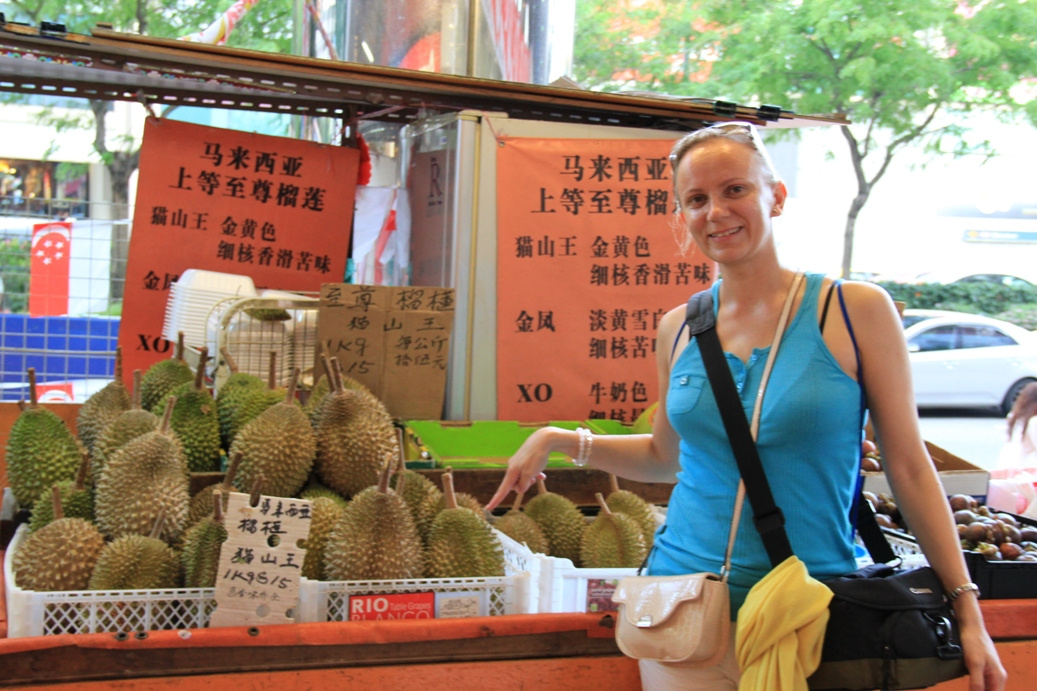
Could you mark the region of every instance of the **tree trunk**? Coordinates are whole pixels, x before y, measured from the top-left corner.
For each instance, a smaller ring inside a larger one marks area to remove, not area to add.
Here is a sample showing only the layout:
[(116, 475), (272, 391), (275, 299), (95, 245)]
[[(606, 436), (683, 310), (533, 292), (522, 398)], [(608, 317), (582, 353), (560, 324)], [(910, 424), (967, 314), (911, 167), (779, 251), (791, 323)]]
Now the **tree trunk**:
[(844, 234), (844, 244), (841, 268), (841, 276), (845, 279), (849, 279), (851, 271), (853, 254), (855, 227), (858, 216), (865, 203), (870, 195), (870, 191), (862, 191), (855, 196), (852, 201), (848, 212)]

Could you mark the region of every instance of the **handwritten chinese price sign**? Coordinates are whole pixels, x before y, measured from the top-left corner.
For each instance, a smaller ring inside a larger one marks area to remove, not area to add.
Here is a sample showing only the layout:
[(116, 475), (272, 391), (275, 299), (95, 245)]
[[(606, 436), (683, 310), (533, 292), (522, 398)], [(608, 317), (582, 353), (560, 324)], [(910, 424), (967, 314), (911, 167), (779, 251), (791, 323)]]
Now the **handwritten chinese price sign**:
[(455, 305), (454, 289), (427, 287), (392, 287), (346, 284), (324, 284), (321, 289), (318, 323), (319, 352), (337, 358), (346, 375), (362, 383), (383, 402), (393, 416), (406, 419), (441, 419), (446, 388), (446, 370)]
[(662, 315), (714, 281), (714, 264), (697, 251), (680, 256), (672, 227), (674, 204), (668, 158), (672, 140), (537, 139), (505, 139), (497, 154), (498, 283), (497, 288), (497, 419), (522, 421), (610, 419), (630, 424), (658, 399), (654, 338)]
[(251, 506), (250, 495), (230, 492), (225, 520), (228, 537), (221, 550), (215, 590), (216, 607), (210, 620), (210, 627), (292, 623), (298, 600), (299, 578), (306, 551), (298, 545), (308, 537), (311, 520), (311, 501), (261, 495), (256, 506)]
[(142, 369), (170, 355), (170, 345), (162, 336), (170, 285), (188, 268), (250, 276), (257, 288), (317, 292), (323, 282), (343, 280), (349, 247), (359, 156), (356, 149), (209, 127), (150, 117), (145, 124), (132, 235), (127, 261), (124, 301), (119, 339), (126, 371)]

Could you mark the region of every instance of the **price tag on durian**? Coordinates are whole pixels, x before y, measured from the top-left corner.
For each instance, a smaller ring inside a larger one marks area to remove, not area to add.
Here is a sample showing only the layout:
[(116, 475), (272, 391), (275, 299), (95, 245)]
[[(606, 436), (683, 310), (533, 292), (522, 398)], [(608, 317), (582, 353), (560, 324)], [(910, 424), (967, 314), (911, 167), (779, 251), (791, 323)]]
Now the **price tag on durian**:
[(223, 521), (229, 536), (221, 549), (215, 587), (216, 608), (210, 619), (210, 627), (293, 623), (298, 603), (299, 580), (306, 550), (300, 546), (307, 539), (311, 522), (311, 502), (299, 499), (260, 495), (257, 503), (253, 506), (250, 495), (231, 492)]

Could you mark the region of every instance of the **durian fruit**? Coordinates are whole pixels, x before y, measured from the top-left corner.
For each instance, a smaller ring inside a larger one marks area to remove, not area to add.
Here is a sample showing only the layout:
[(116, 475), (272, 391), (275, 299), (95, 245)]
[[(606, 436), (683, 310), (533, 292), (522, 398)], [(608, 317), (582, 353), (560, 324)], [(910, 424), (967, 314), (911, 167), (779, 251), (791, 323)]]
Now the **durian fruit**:
[(250, 387), (241, 393), (240, 398), (236, 399), (230, 418), (230, 423), (226, 433), (229, 444), (232, 446), (238, 432), (248, 423), (270, 407), (285, 400), (287, 392), (285, 388), (278, 387), (277, 352), (271, 350), (270, 355), (268, 373), (268, 380), (265, 387)]
[(176, 401), (171, 399), (158, 429), (130, 440), (113, 453), (97, 483), (95, 495), (95, 513), (98, 526), (107, 537), (114, 539), (127, 534), (150, 534), (158, 516), (163, 513), (165, 517), (160, 538), (172, 545), (176, 544), (185, 530), (190, 501), (186, 462), (180, 442), (170, 427), (170, 417)]
[(314, 501), (319, 498), (324, 498), (329, 499), (340, 505), (341, 507), (345, 507), (349, 503), (347, 499), (330, 488), (312, 480), (303, 487), (299, 494), (299, 498), (311, 501)]
[(341, 378), (336, 375), (334, 391), (324, 399), (316, 432), (317, 446), (315, 469), (322, 482), (344, 496), (350, 497), (377, 483), (386, 455), (396, 459), (399, 454), (396, 430), (391, 415), (380, 400), (366, 392), (344, 388)]
[[(91, 463), (88, 455), (84, 451), (79, 470), (75, 479), (71, 481), (63, 481), (53, 485), (58, 489), (60, 501), (64, 516), (68, 518), (80, 518), (94, 523), (93, 497), (91, 488), (87, 483)], [(39, 501), (34, 505), (29, 522), (29, 531), (33, 532), (52, 522), (54, 518), (54, 503), (50, 501)]]
[(76, 432), (79, 439), (88, 452), (93, 452), (95, 444), (107, 426), (120, 414), (132, 406), (131, 396), (123, 381), (122, 372), (122, 348), (117, 346), (115, 362), (114, 380), (90, 396), (82, 405), (77, 415)]
[(428, 543), (425, 550), (425, 575), (429, 578), (457, 578), (502, 577), (506, 574), (503, 549), (492, 528), (482, 517), (471, 510), (458, 505), (453, 487), (453, 477), (451, 472), (445, 472), (442, 477), (446, 507), (436, 515), (430, 529)]
[(91, 574), (104, 545), (104, 537), (94, 524), (79, 518), (65, 518), (62, 511), (59, 491), (54, 487), (52, 494), (54, 521), (27, 536), (13, 557), (14, 582), (19, 588), (35, 591), (57, 591), (84, 590), (88, 585)]
[(304, 408), (314, 427), (318, 427), (323, 403), (327, 400), (328, 395), (334, 391), (334, 382), (341, 380), (343, 389), (356, 390), (374, 395), (369, 389), (357, 380), (345, 375), (342, 370), (340, 362), (334, 357), (329, 359), (326, 355), (322, 354), (321, 359), (325, 372), (319, 379), (311, 391)]
[(218, 390), (216, 397), (217, 409), (220, 431), (221, 445), (224, 450), (228, 452), (233, 439), (233, 420), (239, 404), (249, 391), (258, 391), (266, 387), (266, 382), (261, 378), (250, 373), (239, 371), (237, 365), (226, 346), (225, 347), (220, 349), (220, 354), (230, 370), (231, 374)]
[(245, 314), (254, 320), (268, 322), (272, 321), (277, 322), (290, 320), (291, 316), (289, 312), (282, 308), (272, 307), (274, 308), (253, 308), (244, 310)]
[(497, 530), (518, 542), (525, 545), (530, 551), (540, 554), (549, 554), (549, 543), (538, 523), (521, 510), (524, 493), (518, 493), (511, 509), (501, 516), (495, 519), (492, 524)]
[(215, 401), (210, 390), (204, 384), (206, 363), (208, 358), (208, 350), (204, 346), (200, 351), (198, 365), (191, 382), (177, 386), (166, 400), (176, 397), (170, 424), (182, 444), (190, 472), (214, 472), (219, 469), (221, 454), (220, 431)]
[(159, 361), (150, 366), (142, 378), (141, 405), (148, 410), (153, 410), (159, 402), (166, 394), (179, 385), (194, 380), (194, 374), (184, 359), (184, 332), (179, 332), (176, 346), (173, 358)]
[(300, 372), (299, 368), (295, 368), (284, 399), (267, 409), (244, 426), (236, 435), (230, 451), (232, 456), (240, 453), (242, 457), (234, 483), (239, 488), (249, 487), (260, 473), (265, 479), (265, 492), (269, 495), (294, 498), (306, 482), (312, 469), (316, 452), (316, 441), (310, 423), (294, 395)]
[(331, 536), (332, 531), (348, 504), (325, 496), (320, 496), (311, 500), (311, 516), (309, 532), (307, 538), (302, 546), (306, 552), (300, 576), (313, 580), (327, 580), (324, 564), (325, 549)]
[(56, 483), (73, 479), (79, 469), (82, 457), (82, 450), (74, 434), (56, 414), (38, 404), (35, 369), (30, 367), (27, 371), (30, 391), (30, 403), (23, 408), (10, 429), (6, 447), (6, 460), (9, 485), (16, 500), (22, 508), (31, 509), (35, 501)]
[(436, 484), (420, 473), (404, 468), (402, 464), (392, 478), (392, 486), (405, 500), (410, 510), (423, 543), (427, 542), (428, 533), (433, 520), (441, 507), (442, 492)]
[(572, 501), (561, 495), (547, 490), (544, 480), (540, 479), (538, 483), (538, 494), (527, 502), (524, 512), (537, 522), (548, 541), (550, 547), (549, 556), (570, 559), (576, 567), (580, 567), (580, 549), (583, 532), (586, 526), (584, 515)]
[(177, 588), (180, 582), (180, 554), (157, 537), (161, 532), (164, 516), (159, 516), (150, 536), (127, 534), (105, 544), (94, 567), (88, 586), (90, 590), (144, 590)]
[(631, 517), (639, 526), (645, 542), (646, 551), (650, 551), (654, 543), (654, 535), (658, 526), (652, 505), (632, 491), (620, 489), (615, 475), (610, 475), (610, 492), (606, 499), (609, 510), (615, 513), (623, 513)]
[(401, 580), (421, 577), (424, 568), (422, 545), (406, 502), (387, 486), (394, 456), (387, 454), (383, 458), (383, 466), (379, 481), (354, 496), (334, 525), (325, 547), (325, 574), (328, 580)]
[(184, 534), (183, 545), (180, 555), (184, 587), (189, 588), (207, 588), (215, 586), (221, 548), (228, 536), (224, 523), (223, 501), (222, 490), (217, 490), (213, 495), (213, 513), (190, 526)]
[(103, 431), (94, 446), (92, 456), (92, 472), (96, 481), (102, 472), (108, 458), (116, 449), (129, 440), (157, 429), (160, 422), (159, 417), (142, 407), (141, 396), (141, 384), (142, 374), (140, 370), (135, 370), (133, 377), (133, 390), (131, 407), (115, 418)]
[[(473, 495), (463, 492), (455, 492), (453, 501), (460, 507), (469, 509), (476, 515), (484, 520), (488, 520), (484, 507)], [(433, 495), (430, 495), (427, 501), (431, 503), (431, 507), (426, 507), (426, 511), (433, 517), (448, 506), (448, 502), (444, 492), (438, 492)], [(449, 475), (452, 482), (453, 477), (451, 468), (447, 466), (444, 476)]]
[(233, 483), (242, 457), (242, 453), (237, 453), (232, 456), (226, 472), (222, 481), (202, 488), (191, 499), (188, 515), (187, 526), (192, 525), (202, 519), (213, 515), (213, 509), (214, 497), (217, 492), (221, 492), (223, 497), (223, 510), (226, 510), (229, 498), (229, 493), (236, 491)]
[(596, 496), (600, 507), (600, 512), (585, 530), (582, 537), (580, 554), (582, 568), (636, 568), (642, 564), (647, 554), (644, 540), (640, 525), (628, 515), (610, 510), (603, 494), (599, 492)]

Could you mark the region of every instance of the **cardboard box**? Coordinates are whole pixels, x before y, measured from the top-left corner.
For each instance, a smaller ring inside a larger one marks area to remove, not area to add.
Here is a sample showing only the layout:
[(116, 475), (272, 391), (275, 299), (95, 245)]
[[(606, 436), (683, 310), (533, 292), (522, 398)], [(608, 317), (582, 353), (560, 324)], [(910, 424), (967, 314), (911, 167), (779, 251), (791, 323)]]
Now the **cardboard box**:
[[(965, 494), (975, 497), (981, 502), (985, 502), (991, 473), (926, 440), (926, 446), (935, 464), (946, 495)], [(864, 480), (863, 490), (871, 492), (893, 494), (884, 472), (863, 472)]]

